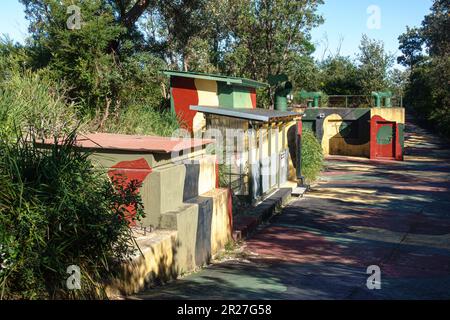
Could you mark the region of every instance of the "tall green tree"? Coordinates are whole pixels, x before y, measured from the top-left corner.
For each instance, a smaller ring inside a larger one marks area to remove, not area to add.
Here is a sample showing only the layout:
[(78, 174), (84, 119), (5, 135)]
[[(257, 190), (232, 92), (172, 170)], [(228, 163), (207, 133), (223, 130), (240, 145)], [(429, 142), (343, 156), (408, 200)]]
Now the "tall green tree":
[(450, 6), (448, 0), (434, 0), (430, 14), (425, 16), (420, 28), (417, 28), (412, 31), (408, 27), (404, 34), (399, 37), (402, 55), (397, 59), (409, 68), (410, 73), (405, 92), (405, 102), (407, 107), (419, 117), (424, 123), (437, 130), (444, 135), (450, 134), (450, 35), (447, 31), (450, 27), (450, 15), (449, 10)]
[(384, 45), (382, 41), (373, 40), (368, 38), (367, 35), (363, 35), (359, 48), (360, 51), (357, 57), (359, 65), (359, 69), (360, 85), (363, 93), (369, 95), (373, 91), (385, 91), (388, 87), (388, 71), (393, 66), (394, 58), (392, 55), (385, 52)]
[[(161, 88), (163, 98), (167, 93), (164, 82), (157, 70), (165, 68), (165, 64), (174, 69), (195, 71), (216, 72), (267, 81), (269, 75), (285, 73), (296, 83), (304, 87), (317, 88), (317, 76), (316, 67), (311, 57), (314, 47), (311, 42), (310, 30), (324, 21), (316, 10), (323, 0), (210, 0), (94, 0), (90, 1), (56, 0), (20, 0), (25, 6), (27, 16), (30, 21), (30, 32), (32, 36), (27, 47), (34, 69), (46, 68), (56, 81), (64, 81), (69, 87), (69, 97), (83, 103), (86, 113), (98, 115), (100, 128), (110, 115), (136, 99), (136, 92), (146, 95), (156, 95)], [(73, 13), (68, 8), (74, 4), (79, 7), (81, 20), (79, 28), (68, 28), (67, 23)], [(150, 98), (152, 105), (158, 99)]]
[(311, 0), (293, 1), (277, 0), (273, 1), (267, 0), (258, 1), (250, 0), (243, 1), (229, 0), (230, 16), (228, 26), (231, 32), (229, 41), (231, 52), (225, 54), (225, 61), (236, 62), (236, 64), (228, 63), (228, 70), (233, 73), (244, 74), (257, 80), (267, 80), (268, 75), (282, 73), (290, 63), (298, 55), (312, 54), (314, 48), (311, 42), (310, 30), (314, 27), (319, 25), (323, 20), (321, 16), (316, 13), (319, 4), (323, 4), (323, 0)]
[[(228, 0), (228, 11), (226, 27), (230, 31), (224, 41), (227, 45), (223, 47), (220, 56), (223, 56), (222, 73), (244, 76), (263, 81), (267, 81), (269, 75), (287, 73), (291, 78), (295, 75), (288, 72), (299, 69), (297, 65), (301, 56), (308, 56), (315, 50), (311, 42), (310, 30), (323, 22), (323, 18), (317, 14), (317, 7), (324, 2), (320, 0), (304, 0), (300, 1), (288, 0), (263, 0), (259, 1), (251, 0)], [(268, 90), (269, 102), (273, 97), (271, 89)]]
[(120, 77), (115, 67), (116, 62), (114, 54), (107, 52), (111, 42), (118, 38), (124, 31), (115, 21), (114, 14), (111, 7), (101, 1), (88, 1), (80, 2), (79, 26), (72, 30), (68, 28), (67, 22), (70, 16), (67, 12), (72, 1), (38, 0), (23, 0), (27, 16), (30, 21), (31, 43), (31, 50), (36, 67), (47, 67), (56, 79), (65, 81), (70, 87), (70, 96), (83, 101), (86, 105), (97, 107), (104, 103), (109, 106), (117, 88)]
[(390, 91), (396, 96), (399, 97), (403, 97), (405, 94), (405, 89), (408, 84), (410, 74), (410, 70), (406, 69), (407, 70), (402, 70), (398, 68), (395, 68), (391, 70), (390, 69), (388, 78), (389, 86)]
[(209, 1), (203, 0), (186, 0), (174, 1), (156, 0), (155, 5), (148, 9), (148, 19), (144, 23), (146, 31), (146, 36), (152, 50), (159, 53), (168, 63), (171, 67), (186, 70), (191, 69), (191, 60), (196, 68), (195, 62), (196, 57), (196, 51), (208, 52), (209, 47), (199, 40), (207, 37), (206, 26), (206, 6)]
[(416, 64), (424, 60), (424, 53), (422, 48), (424, 41), (421, 30), (417, 28), (411, 28), (407, 27), (407, 29), (405, 33), (399, 36), (398, 40), (400, 44), (399, 49), (403, 54), (396, 59), (398, 63), (408, 67), (412, 67)]
[(422, 34), (430, 55), (433, 56), (444, 56), (450, 54), (450, 32), (447, 30), (450, 30), (450, 0), (435, 0), (431, 8), (431, 13), (425, 17), (422, 23)]
[[(34, 68), (46, 68), (56, 81), (67, 83), (69, 97), (81, 103), (85, 114), (96, 115), (100, 129), (111, 114), (127, 104), (129, 99), (135, 100), (131, 93), (154, 91), (160, 86), (159, 80), (153, 71), (164, 64), (143, 51), (144, 39), (136, 23), (150, 6), (150, 1), (141, 0), (133, 1), (117, 1), (94, 0), (90, 1), (52, 0), (20, 0), (25, 6), (26, 15), (30, 22), (30, 37), (28, 47)], [(162, 96), (157, 89), (157, 95)]]
[(328, 58), (320, 64), (321, 74), (321, 84), (320, 89), (329, 95), (360, 95), (362, 90), (359, 79), (359, 72), (357, 67), (349, 57), (338, 56)]

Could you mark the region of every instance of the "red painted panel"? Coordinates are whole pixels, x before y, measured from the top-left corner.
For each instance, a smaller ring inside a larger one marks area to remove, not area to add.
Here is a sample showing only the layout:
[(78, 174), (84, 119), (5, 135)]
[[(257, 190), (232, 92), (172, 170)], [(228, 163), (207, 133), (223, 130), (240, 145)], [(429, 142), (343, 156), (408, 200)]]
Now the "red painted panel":
[(392, 139), (390, 143), (388, 144), (381, 144), (377, 143), (375, 152), (377, 158), (392, 158), (392, 160), (395, 156), (395, 140), (394, 142), (395, 136), (395, 123), (389, 122), (382, 122), (378, 121), (376, 124), (376, 129), (377, 133), (382, 128), (385, 130), (387, 130), (392, 133)]
[[(108, 172), (108, 176), (112, 179), (114, 176), (117, 180), (115, 182), (120, 184), (124, 187), (128, 185), (131, 181), (135, 180), (142, 184), (146, 178), (152, 171), (151, 167), (150, 167), (145, 159), (141, 157), (141, 159), (130, 161), (124, 161), (120, 162), (113, 166), (111, 168)], [(136, 209), (134, 205), (130, 205), (125, 208), (128, 213), (125, 215), (127, 219), (130, 223), (130, 225), (135, 225), (135, 222), (130, 219), (136, 215)], [(139, 189), (135, 191), (139, 193)]]
[(132, 161), (124, 161), (120, 162), (113, 166), (111, 168), (124, 169), (143, 170), (152, 171), (151, 167), (148, 165), (147, 161), (143, 158), (140, 159)]
[(402, 146), (400, 142), (399, 127), (396, 123), (395, 130), (395, 139), (396, 137), (395, 144), (395, 159), (401, 161), (403, 161), (403, 150)]
[(302, 120), (300, 120), (302, 119), (298, 120), (297, 125), (297, 135), (302, 136)]
[[(403, 156), (400, 141), (399, 131), (397, 123), (393, 121), (388, 121), (380, 116), (376, 115), (371, 118), (370, 135), (370, 159), (388, 158), (387, 159), (403, 160)], [(377, 142), (377, 138), (378, 130), (384, 126), (390, 126), (394, 132), (394, 139), (391, 144), (383, 145), (379, 145)]]
[(255, 109), (257, 105), (256, 102), (256, 89), (254, 88), (250, 88), (250, 94), (252, 105), (253, 108)]
[(220, 183), (219, 168), (219, 161), (217, 157), (216, 159), (215, 167), (216, 173), (216, 188), (219, 188), (220, 187)]
[(377, 141), (377, 132), (378, 134), (376, 123), (379, 121), (384, 121), (386, 120), (381, 117), (377, 115), (372, 117), (371, 116), (370, 129), (370, 159), (377, 159), (376, 153)]
[(173, 99), (174, 107), (176, 113), (180, 118), (187, 130), (192, 131), (193, 123), (193, 119), (198, 111), (189, 110), (191, 105), (198, 105), (199, 100), (197, 90), (195, 84), (194, 79), (190, 78), (180, 77), (171, 77), (171, 90)]

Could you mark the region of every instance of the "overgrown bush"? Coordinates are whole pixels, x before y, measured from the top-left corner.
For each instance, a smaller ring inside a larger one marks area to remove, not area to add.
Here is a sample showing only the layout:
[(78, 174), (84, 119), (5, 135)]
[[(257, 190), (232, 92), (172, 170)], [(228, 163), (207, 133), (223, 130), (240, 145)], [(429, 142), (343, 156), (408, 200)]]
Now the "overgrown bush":
[(308, 130), (304, 130), (302, 136), (302, 173), (308, 183), (316, 180), (322, 169), (324, 160), (323, 153), (321, 145), (315, 136), (314, 133)]
[[(142, 200), (137, 192), (138, 184), (135, 180), (122, 188), (120, 183), (112, 184), (104, 172), (94, 168), (87, 155), (74, 147), (75, 134), (73, 133), (63, 139), (59, 145), (55, 144), (48, 149), (42, 149), (34, 142), (20, 136), (14, 144), (8, 139), (0, 139), (0, 296), (4, 299), (71, 298), (104, 298), (103, 282), (112, 274), (117, 264), (129, 258), (134, 252), (134, 242), (127, 219), (139, 220), (143, 213)], [(81, 271), (81, 290), (70, 290), (66, 289), (67, 268), (72, 265), (79, 266)], [(130, 207), (136, 212), (135, 218), (128, 218)]]
[(450, 132), (450, 34), (441, 30), (448, 30), (450, 26), (449, 0), (434, 0), (429, 13), (424, 18), (420, 27), (412, 28), (407, 27), (406, 32), (399, 37), (400, 49), (402, 54), (397, 61), (408, 68), (409, 79), (406, 84), (405, 93), (405, 105), (410, 113), (414, 113), (419, 122), (448, 140)]
[(152, 135), (171, 136), (174, 131), (179, 128), (179, 123), (175, 114), (168, 110), (159, 110), (148, 105), (143, 105), (137, 104), (121, 111), (115, 118), (111, 117), (105, 124), (103, 131), (112, 133), (135, 134)]
[(80, 121), (77, 115), (77, 105), (73, 103), (68, 103), (65, 96), (63, 87), (51, 81), (46, 75), (44, 70), (38, 72), (11, 70), (8, 72), (4, 69), (4, 77), (0, 83), (0, 133), (7, 135), (15, 134), (17, 127), (22, 131), (26, 130), (31, 127), (39, 138), (50, 137), (56, 134), (67, 134), (77, 126)]
[(445, 80), (450, 78), (450, 57), (443, 58), (435, 58), (425, 62), (420, 65), (415, 67), (411, 74), (406, 90), (405, 101), (406, 107), (415, 114), (417, 119), (432, 130), (446, 138), (450, 135), (450, 82)]

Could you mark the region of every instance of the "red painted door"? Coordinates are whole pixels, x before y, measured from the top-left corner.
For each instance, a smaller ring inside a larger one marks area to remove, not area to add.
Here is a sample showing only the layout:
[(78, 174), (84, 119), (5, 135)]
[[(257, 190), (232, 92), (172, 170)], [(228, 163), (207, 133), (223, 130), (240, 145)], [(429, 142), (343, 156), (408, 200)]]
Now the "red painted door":
[(376, 121), (376, 139), (375, 158), (382, 158), (395, 159), (395, 143), (396, 139), (395, 134), (396, 130), (395, 129), (395, 122), (381, 121)]

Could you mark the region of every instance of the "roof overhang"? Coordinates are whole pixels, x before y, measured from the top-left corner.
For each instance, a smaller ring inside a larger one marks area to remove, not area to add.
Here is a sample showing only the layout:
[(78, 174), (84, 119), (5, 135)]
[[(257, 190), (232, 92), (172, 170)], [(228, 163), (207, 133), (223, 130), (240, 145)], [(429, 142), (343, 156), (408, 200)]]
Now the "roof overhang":
[(294, 120), (301, 117), (303, 114), (298, 112), (286, 111), (271, 110), (258, 108), (254, 109), (243, 109), (241, 108), (235, 109), (219, 107), (195, 106), (190, 105), (190, 109), (196, 111), (208, 114), (223, 116), (242, 119), (251, 121), (266, 122), (278, 122), (289, 121)]
[[(80, 148), (94, 150), (123, 151), (143, 153), (166, 153), (177, 152), (194, 148), (195, 149), (214, 142), (214, 140), (208, 139), (171, 138), (169, 137), (132, 135), (103, 133), (91, 133), (93, 134), (80, 135), (76, 138), (75, 145)], [(55, 144), (55, 139), (48, 139), (39, 144), (45, 146), (49, 146)], [(57, 141), (58, 144), (63, 142), (61, 141)]]
[(254, 80), (243, 78), (227, 76), (212, 74), (193, 72), (177, 71), (167, 70), (163, 70), (164, 75), (173, 76), (191, 78), (216, 81), (225, 82), (230, 85), (233, 84), (248, 87), (256, 88), (267, 87), (268, 84)]

